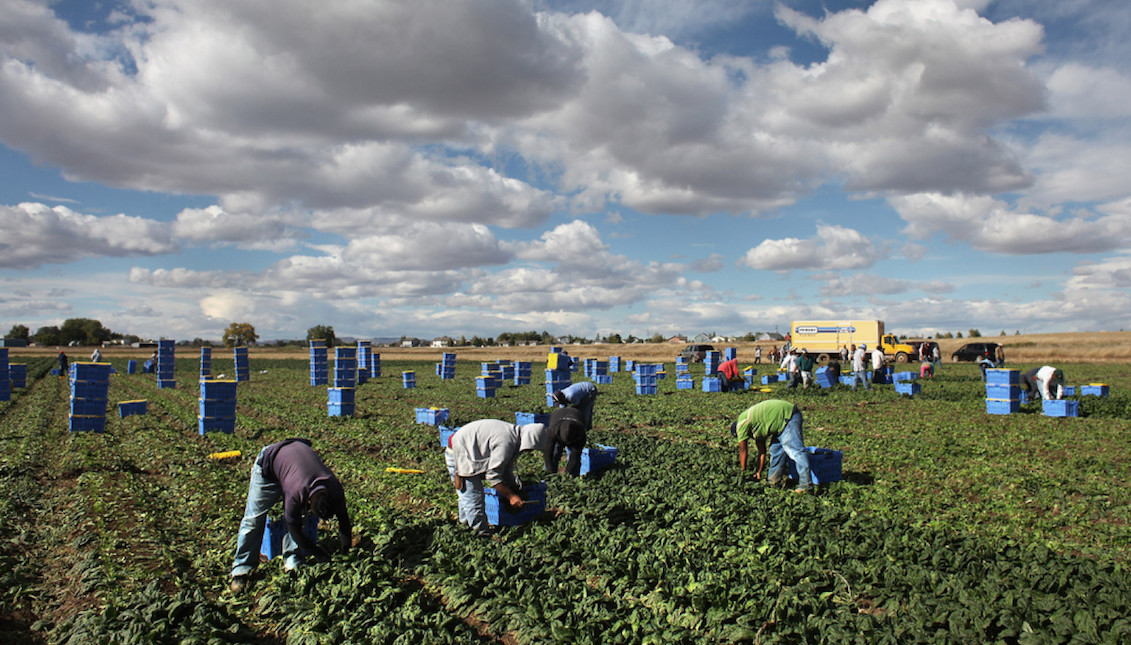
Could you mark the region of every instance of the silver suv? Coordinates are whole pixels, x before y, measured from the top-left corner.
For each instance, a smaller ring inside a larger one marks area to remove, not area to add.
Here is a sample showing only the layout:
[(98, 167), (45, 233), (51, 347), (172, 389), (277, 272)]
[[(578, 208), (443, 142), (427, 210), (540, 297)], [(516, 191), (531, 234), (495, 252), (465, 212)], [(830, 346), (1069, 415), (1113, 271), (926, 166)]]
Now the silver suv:
[(704, 360), (708, 352), (714, 351), (714, 346), (707, 344), (690, 344), (683, 350), (679, 352), (678, 356), (692, 362), (700, 362)]

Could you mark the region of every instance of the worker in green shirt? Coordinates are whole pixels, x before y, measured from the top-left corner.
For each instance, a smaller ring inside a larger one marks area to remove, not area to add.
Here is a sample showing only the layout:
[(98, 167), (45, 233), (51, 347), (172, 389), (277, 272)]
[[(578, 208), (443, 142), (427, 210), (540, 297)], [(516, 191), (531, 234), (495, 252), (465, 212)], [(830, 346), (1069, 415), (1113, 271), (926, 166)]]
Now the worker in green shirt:
[(736, 421), (729, 426), (731, 434), (738, 440), (740, 472), (739, 477), (740, 482), (746, 470), (748, 455), (748, 441), (753, 437), (758, 453), (758, 460), (754, 480), (760, 479), (765, 465), (768, 444), (770, 463), (768, 480), (771, 485), (782, 483), (787, 477), (785, 454), (794, 461), (798, 477), (796, 492), (806, 492), (811, 486), (808, 452), (805, 447), (802, 428), (803, 420), (800, 409), (789, 401), (770, 399), (758, 403), (741, 413)]

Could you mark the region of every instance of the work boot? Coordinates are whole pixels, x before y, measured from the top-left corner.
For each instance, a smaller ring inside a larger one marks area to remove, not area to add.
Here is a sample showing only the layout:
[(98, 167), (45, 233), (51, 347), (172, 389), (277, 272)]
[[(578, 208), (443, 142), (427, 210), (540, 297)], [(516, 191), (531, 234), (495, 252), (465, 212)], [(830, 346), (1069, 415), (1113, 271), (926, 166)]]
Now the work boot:
[(230, 583), (230, 589), (232, 593), (237, 594), (241, 593), (248, 587), (249, 576), (245, 575), (232, 576)]

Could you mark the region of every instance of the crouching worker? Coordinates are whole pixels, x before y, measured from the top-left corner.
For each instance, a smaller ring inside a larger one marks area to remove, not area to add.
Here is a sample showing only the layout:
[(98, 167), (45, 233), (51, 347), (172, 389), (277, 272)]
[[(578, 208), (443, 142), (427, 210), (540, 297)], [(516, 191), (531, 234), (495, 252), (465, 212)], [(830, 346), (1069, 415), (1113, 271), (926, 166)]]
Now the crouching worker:
[(737, 358), (727, 360), (720, 364), (716, 376), (720, 379), (721, 391), (726, 392), (734, 390), (739, 391), (743, 390), (745, 386), (745, 380), (739, 371)]
[(587, 431), (592, 429), (593, 410), (596, 398), (599, 392), (593, 383), (586, 381), (582, 381), (573, 384), (562, 390), (555, 391), (552, 395), (554, 402), (561, 406), (573, 406), (581, 411)]
[(748, 441), (753, 438), (759, 456), (754, 480), (760, 479), (765, 465), (768, 444), (769, 460), (768, 482), (772, 485), (783, 484), (788, 476), (785, 455), (794, 461), (798, 477), (796, 492), (807, 492), (811, 486), (810, 468), (808, 454), (805, 448), (802, 428), (803, 420), (800, 409), (789, 401), (769, 399), (754, 405), (739, 415), (738, 420), (729, 426), (730, 433), (738, 440), (740, 473), (739, 482), (743, 479), (746, 470), (748, 455)]
[(352, 524), (347, 510), (343, 488), (334, 473), (324, 464), (307, 439), (292, 438), (266, 446), (261, 450), (252, 468), (245, 512), (239, 531), (230, 584), (232, 592), (241, 592), (246, 586), (249, 576), (260, 560), (260, 553), (268, 512), (281, 499), (287, 531), (282, 540), (282, 552), (285, 570), (292, 571), (302, 563), (302, 552), (322, 562), (331, 556), (307, 536), (303, 530), (307, 515), (311, 513), (321, 520), (337, 517), (341, 553), (347, 552), (352, 542)]
[(583, 414), (578, 408), (566, 407), (557, 409), (551, 414), (548, 425), (549, 436), (544, 451), (545, 473), (556, 474), (564, 451), (568, 448), (570, 452), (565, 471), (569, 475), (580, 476), (582, 452), (587, 441), (587, 430)]
[(519, 426), (500, 420), (487, 419), (472, 422), (461, 427), (451, 438), (445, 453), (446, 464), (458, 496), (459, 520), (467, 524), (479, 535), (489, 535), (490, 528), (485, 507), (484, 486), (492, 486), (501, 499), (515, 509), (521, 509), (525, 503), (518, 493), (523, 486), (514, 473), (514, 467), (520, 452), (534, 450), (545, 451), (550, 434), (546, 426), (537, 423)]
[(1035, 400), (1038, 392), (1043, 400), (1063, 399), (1064, 393), (1064, 375), (1061, 369), (1050, 366), (1045, 366), (1038, 368), (1033, 368), (1020, 375), (1020, 386), (1027, 394), (1030, 400)]

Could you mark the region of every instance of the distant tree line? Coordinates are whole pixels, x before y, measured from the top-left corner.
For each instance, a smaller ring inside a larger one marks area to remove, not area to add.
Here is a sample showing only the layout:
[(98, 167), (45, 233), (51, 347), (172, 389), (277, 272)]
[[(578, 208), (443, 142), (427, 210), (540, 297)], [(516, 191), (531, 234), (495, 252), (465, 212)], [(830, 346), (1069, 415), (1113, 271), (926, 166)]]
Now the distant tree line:
[(18, 339), (41, 345), (68, 345), (74, 343), (85, 345), (98, 345), (108, 341), (119, 341), (125, 343), (137, 342), (140, 338), (134, 335), (117, 333), (105, 327), (100, 321), (86, 318), (72, 318), (64, 321), (61, 326), (44, 326), (32, 333), (26, 325), (16, 323), (5, 336), (6, 339)]

